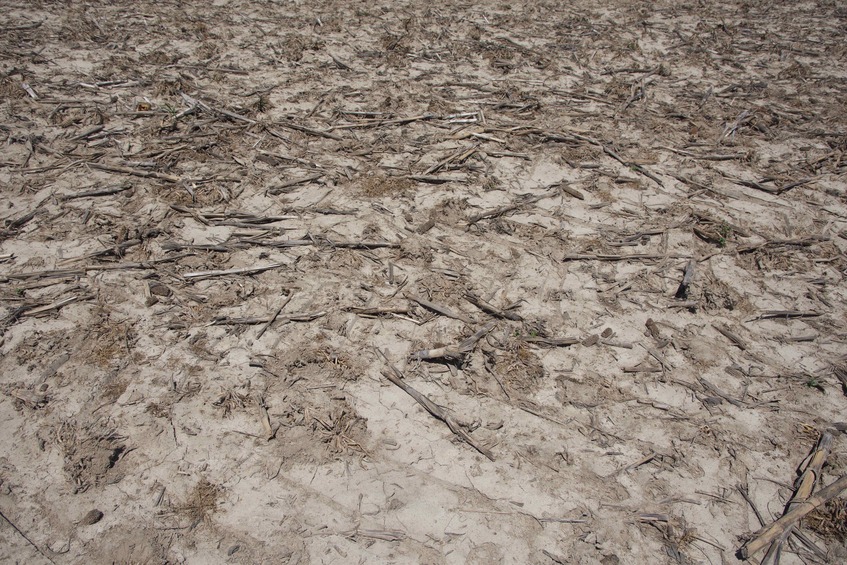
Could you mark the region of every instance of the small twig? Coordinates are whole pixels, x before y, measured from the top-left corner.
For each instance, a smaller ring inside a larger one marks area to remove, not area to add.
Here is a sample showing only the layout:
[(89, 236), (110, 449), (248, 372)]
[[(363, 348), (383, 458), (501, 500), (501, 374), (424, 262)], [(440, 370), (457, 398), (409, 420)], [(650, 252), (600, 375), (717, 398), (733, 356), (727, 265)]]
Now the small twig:
[(695, 273), (696, 261), (691, 258), (686, 265), (683, 278), (675, 294), (675, 298), (683, 300), (687, 299), (689, 285), (691, 284)]
[(281, 305), (277, 309), (273, 315), (268, 321), (260, 330), (257, 335), (256, 339), (260, 339), (266, 331), (273, 323), (277, 318), (281, 312), (284, 307), (289, 303), (294, 293), (288, 295)]
[(747, 344), (738, 336), (732, 332), (725, 326), (721, 324), (717, 323), (711, 323), (712, 327), (717, 331), (723, 335), (728, 339), (741, 350), (747, 350), (748, 348)]
[(14, 522), (12, 522), (0, 509), (0, 517), (10, 525), (22, 538), (40, 554), (51, 563), (55, 563), (52, 558), (48, 555), (37, 545), (21, 530), (17, 526)]
[(382, 315), (401, 314), (408, 314), (410, 310), (410, 306), (385, 306), (381, 307), (348, 307), (344, 309), (363, 317), (374, 317)]
[(341, 533), (348, 537), (363, 537), (372, 539), (376, 539), (384, 541), (403, 541), (407, 536), (405, 532), (398, 530), (365, 530), (358, 528), (354, 528), (356, 529), (346, 532)]
[(651, 260), (670, 259), (689, 258), (689, 256), (677, 255), (647, 254), (613, 255), (599, 254), (571, 254), (563, 257), (563, 261), (589, 260), (602, 261), (610, 261), (614, 262), (618, 261), (639, 260)]
[(443, 184), (451, 182), (464, 182), (468, 179), (460, 177), (443, 177), (431, 175), (409, 175), (405, 178), (419, 182), (430, 184)]
[(381, 350), (377, 349), (377, 351), (392, 371), (381, 373), (390, 381), (411, 396), (433, 416), (446, 424), (453, 433), (491, 461), (495, 460), (493, 454), (487, 449), (479, 445), (455, 420), (447, 408), (436, 404), (412, 387), (403, 381), (403, 374), (389, 361), (387, 357)]
[(467, 301), (476, 306), (483, 311), (493, 316), (514, 321), (520, 321), (524, 320), (521, 316), (515, 313), (497, 308), (470, 292), (466, 292), (463, 296)]
[(94, 295), (88, 294), (69, 297), (44, 306), (29, 309), (21, 313), (20, 316), (36, 316), (45, 314), (52, 311), (61, 309), (63, 306), (82, 300), (94, 298)]
[(765, 311), (753, 320), (778, 319), (785, 319), (806, 318), (822, 316), (824, 314), (815, 311), (777, 310), (772, 311)]
[(800, 239), (780, 240), (773, 240), (758, 244), (744, 245), (737, 248), (738, 253), (747, 253), (770, 247), (808, 247), (829, 241), (829, 237), (822, 235), (817, 235)]
[(128, 183), (125, 183), (120, 185), (72, 194), (59, 196), (59, 200), (66, 201), (80, 198), (104, 196), (116, 194), (131, 189), (132, 185)]
[[(579, 343), (580, 343), (581, 339), (569, 337), (561, 338), (553, 338), (537, 336), (527, 336), (521, 338), (521, 341), (541, 346), (554, 347), (565, 347)], [(631, 346), (627, 347), (631, 349)]]
[(428, 301), (416, 296), (407, 294), (406, 297), (411, 300), (430, 310), (445, 316), (462, 321), (469, 324), (475, 324), (474, 320), (463, 314), (457, 313), (445, 306)]
[(698, 380), (705, 390), (714, 396), (722, 398), (728, 402), (738, 407), (744, 407), (745, 403), (734, 398), (723, 392), (710, 382), (701, 376)]
[(200, 280), (212, 277), (231, 275), (248, 275), (257, 274), (265, 271), (279, 268), (286, 265), (282, 263), (275, 263), (258, 267), (235, 268), (224, 270), (218, 270), (191, 272), (183, 274), (182, 277), (186, 279)]
[(648, 455), (629, 465), (627, 465), (616, 470), (609, 474), (604, 477), (606, 479), (612, 478), (620, 474), (625, 472), (639, 467), (651, 461), (662, 454), (654, 451), (651, 451)]
[(277, 195), (289, 192), (295, 187), (304, 184), (318, 180), (325, 175), (322, 173), (318, 173), (302, 178), (288, 180), (267, 190), (266, 193), (270, 195)]
[[(210, 325), (251, 325), (266, 324), (272, 319), (269, 317), (245, 317), (241, 318), (219, 317), (212, 321)], [(287, 321), (308, 322), (326, 315), (324, 311), (309, 313), (297, 313), (281, 316), (276, 316), (279, 321)]]

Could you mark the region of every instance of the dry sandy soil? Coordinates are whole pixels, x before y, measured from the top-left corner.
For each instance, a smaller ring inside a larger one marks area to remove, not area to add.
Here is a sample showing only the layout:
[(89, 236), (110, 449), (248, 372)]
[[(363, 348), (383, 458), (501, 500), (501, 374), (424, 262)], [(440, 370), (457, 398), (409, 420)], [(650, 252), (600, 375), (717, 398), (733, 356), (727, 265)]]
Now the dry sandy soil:
[[(11, 563), (602, 563), (735, 563), (737, 549), (783, 513), (810, 452), (826, 464), (810, 477), (819, 490), (846, 474), (847, 336), (847, 10), (841, 2), (455, 2), (4, 2), (0, 39), (0, 561)], [(844, 563), (847, 502), (836, 497), (807, 516), (782, 545), (782, 563)]]

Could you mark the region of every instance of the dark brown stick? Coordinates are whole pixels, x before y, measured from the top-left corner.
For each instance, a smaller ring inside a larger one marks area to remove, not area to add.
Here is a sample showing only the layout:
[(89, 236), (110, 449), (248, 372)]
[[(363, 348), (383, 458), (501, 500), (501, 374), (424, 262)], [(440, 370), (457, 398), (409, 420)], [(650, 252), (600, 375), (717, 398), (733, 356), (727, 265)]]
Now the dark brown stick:
[(10, 525), (22, 538), (40, 554), (51, 563), (55, 564), (55, 561), (48, 555), (26, 535), (23, 531), (18, 528), (16, 524), (9, 519), (1, 510), (0, 513), (0, 517)]
[(128, 183), (125, 183), (120, 185), (73, 194), (60, 196), (59, 199), (64, 201), (81, 198), (104, 196), (116, 194), (131, 189), (132, 185)]
[(675, 294), (675, 298), (683, 300), (687, 298), (689, 286), (693, 279), (695, 273), (696, 261), (692, 259), (688, 261), (688, 262), (685, 268), (683, 278)]
[(474, 320), (463, 314), (457, 313), (453, 311), (445, 306), (428, 301), (413, 295), (406, 295), (407, 298), (417, 303), (426, 308), (442, 315), (462, 321), (469, 324), (474, 324)]
[(470, 292), (466, 292), (463, 297), (469, 302), (483, 311), (493, 316), (514, 321), (521, 321), (523, 318), (519, 315), (515, 313), (497, 308)]
[(748, 348), (745, 342), (739, 337), (724, 326), (717, 323), (712, 323), (712, 327), (727, 338), (735, 345), (742, 350), (747, 350)]
[(260, 330), (257, 335), (256, 339), (260, 339), (266, 331), (273, 323), (277, 318), (281, 312), (284, 307), (289, 303), (292, 297), (293, 293), (288, 295), (283, 302), (277, 309), (271, 318), (267, 322)]

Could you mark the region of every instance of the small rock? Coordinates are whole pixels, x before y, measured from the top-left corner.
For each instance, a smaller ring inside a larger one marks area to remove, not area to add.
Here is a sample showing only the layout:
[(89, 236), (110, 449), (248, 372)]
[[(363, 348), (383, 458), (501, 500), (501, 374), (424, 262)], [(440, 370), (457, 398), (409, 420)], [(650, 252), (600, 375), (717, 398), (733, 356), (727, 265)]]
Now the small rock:
[(154, 295), (164, 297), (169, 297), (172, 293), (171, 289), (165, 285), (161, 283), (154, 282), (150, 282), (148, 285), (151, 294)]
[(100, 511), (96, 509), (92, 509), (80, 520), (79, 524), (84, 526), (96, 524), (103, 518), (104, 514)]
[(588, 347), (596, 345), (599, 341), (599, 336), (595, 334), (586, 338), (582, 341), (582, 345)]

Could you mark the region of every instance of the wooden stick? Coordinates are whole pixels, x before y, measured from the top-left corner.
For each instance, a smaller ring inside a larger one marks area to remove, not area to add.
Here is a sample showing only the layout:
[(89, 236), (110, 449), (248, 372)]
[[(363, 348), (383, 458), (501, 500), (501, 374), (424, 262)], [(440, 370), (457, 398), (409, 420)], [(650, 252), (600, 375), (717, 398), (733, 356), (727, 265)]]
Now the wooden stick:
[(85, 130), (79, 134), (71, 138), (71, 141), (80, 141), (85, 139), (103, 130), (105, 126), (101, 125), (95, 125)]
[(650, 365), (645, 364), (647, 363), (643, 363), (632, 367), (624, 367), (623, 370), (626, 373), (635, 373), (644, 372), (648, 373), (663, 372), (663, 368)]
[(205, 251), (228, 252), (236, 248), (243, 248), (248, 246), (239, 244), (235, 245), (207, 244), (186, 244), (175, 242), (165, 242), (160, 245), (164, 251), (179, 251), (183, 250), (200, 251)]
[(282, 183), (267, 190), (266, 193), (270, 195), (278, 195), (292, 191), (296, 186), (318, 180), (325, 175), (322, 173), (318, 173), (302, 178), (289, 180)]
[(769, 193), (770, 194), (779, 195), (793, 188), (807, 184), (817, 179), (814, 178), (806, 178), (799, 181), (790, 183), (781, 187), (773, 187), (762, 184), (767, 181), (755, 182), (757, 181), (748, 181), (741, 179), (732, 179), (736, 184)]
[(99, 257), (113, 255), (117, 257), (121, 257), (124, 251), (139, 245), (144, 241), (141, 239), (132, 239), (123, 242), (111, 247), (80, 256), (66, 259), (60, 262), (60, 266), (71, 265), (79, 261), (83, 261)]
[(670, 258), (689, 258), (688, 256), (672, 255), (650, 254), (611, 255), (599, 254), (572, 254), (563, 257), (563, 261), (585, 260), (608, 261), (644, 260), (656, 260)]
[(265, 435), (266, 440), (269, 441), (274, 438), (275, 432), (270, 422), (270, 417), (261, 394), (256, 394), (255, 399), (257, 405), (259, 409), (259, 416)]
[(411, 354), (412, 359), (422, 360), (443, 359), (453, 361), (457, 361), (461, 359), (463, 355), (457, 348), (450, 346), (421, 350)]
[[(266, 324), (273, 318), (267, 317), (245, 317), (241, 318), (219, 317), (213, 320), (210, 325), (249, 325)], [(297, 313), (281, 316), (277, 316), (277, 320), (305, 322), (311, 321), (326, 315), (326, 311), (309, 313)]]
[[(793, 529), (791, 533), (796, 538), (820, 558), (825, 561), (827, 557), (827, 553), (809, 539), (803, 532)], [(746, 487), (739, 484), (736, 488), (752, 509), (761, 527), (766, 527), (766, 522), (756, 506), (749, 496)], [(765, 559), (761, 562), (764, 563)]]
[(198, 99), (193, 98), (181, 92), (180, 95), (189, 106), (192, 109), (199, 107), (209, 112), (220, 114), (233, 120), (247, 123), (252, 125), (256, 123), (256, 121), (236, 113), (231, 112), (220, 108), (213, 107), (206, 103)]
[(84, 294), (82, 295), (68, 297), (50, 304), (30, 309), (20, 313), (20, 316), (37, 316), (60, 309), (65, 305), (82, 300), (94, 298), (94, 295), (90, 294)]
[(431, 175), (409, 175), (404, 178), (428, 184), (444, 184), (450, 182), (464, 182), (468, 179), (460, 177), (443, 177)]
[(76, 269), (52, 269), (54, 270), (37, 271), (25, 273), (11, 273), (4, 276), (1, 280), (5, 282), (9, 280), (22, 280), (31, 279), (54, 278), (60, 278), (79, 277), (85, 275), (85, 271)]
[[(558, 137), (565, 141), (572, 139), (587, 142), (603, 150), (604, 153), (616, 160), (624, 166), (632, 169), (657, 183), (660, 187), (664, 187), (663, 182), (657, 177), (643, 166), (627, 161), (614, 151), (598, 140), (593, 138), (574, 133), (569, 136), (564, 136), (559, 135)], [(556, 137), (554, 133), (553, 137), (547, 136), (553, 139)]]
[(327, 239), (326, 241), (330, 246), (340, 248), (363, 249), (390, 248), (399, 248), (401, 244), (384, 241), (334, 241)]
[(412, 387), (403, 381), (403, 376), (401, 372), (393, 366), (386, 356), (381, 350), (377, 350), (392, 371), (382, 373), (387, 379), (411, 396), (433, 416), (446, 424), (453, 433), (491, 461), (495, 460), (493, 454), (488, 450), (479, 445), (455, 420), (447, 408), (436, 404)]
[(260, 330), (257, 335), (256, 339), (260, 339), (266, 331), (273, 323), (277, 318), (281, 312), (284, 307), (289, 303), (294, 293), (290, 293), (283, 302), (277, 309), (273, 315), (263, 327)]
[(257, 267), (238, 268), (223, 270), (218, 270), (191, 272), (183, 274), (182, 277), (186, 279), (202, 280), (203, 279), (212, 277), (230, 275), (250, 275), (260, 273), (265, 271), (279, 268), (286, 265), (282, 263), (274, 263), (268, 265)]
[(712, 327), (727, 338), (735, 345), (742, 350), (747, 350), (748, 348), (747, 344), (738, 336), (732, 332), (725, 326), (721, 324), (717, 323), (711, 323)]
[(407, 536), (405, 532), (398, 530), (364, 530), (357, 527), (353, 530), (341, 533), (347, 537), (363, 537), (372, 539), (376, 539), (384, 541), (403, 541)]
[(792, 246), (799, 247), (809, 247), (824, 242), (829, 241), (829, 237), (822, 235), (818, 235), (800, 239), (784, 240), (773, 240), (758, 244), (738, 246), (737, 251), (740, 253), (747, 253), (768, 247)]
[(689, 286), (693, 279), (695, 272), (696, 262), (694, 259), (690, 259), (685, 267), (683, 279), (680, 284), (675, 294), (675, 298), (683, 300), (687, 298), (688, 290)]
[(747, 559), (752, 555), (770, 544), (784, 533), (788, 528), (793, 526), (800, 520), (815, 509), (841, 494), (847, 487), (847, 475), (843, 475), (833, 483), (807, 499), (798, 504), (769, 526), (755, 533), (752, 540), (739, 548), (737, 555), (742, 559)]
[(811, 311), (799, 311), (793, 310), (787, 311), (777, 310), (775, 311), (766, 311), (759, 315), (755, 320), (774, 319), (778, 318), (787, 319), (801, 318), (818, 317), (823, 315), (822, 313)]
[(182, 179), (176, 176), (157, 172), (131, 168), (121, 166), (96, 163), (86, 163), (89, 167), (110, 172), (125, 174), (145, 178), (153, 178), (174, 183), (179, 183)]
[(445, 316), (462, 321), (469, 324), (475, 324), (474, 320), (463, 314), (457, 313), (453, 311), (445, 306), (428, 301), (416, 296), (407, 294), (406, 297), (411, 300), (430, 310)]
[(580, 339), (571, 337), (559, 338), (552, 338), (527, 336), (520, 339), (525, 342), (543, 346), (554, 347), (566, 347), (580, 342)]
[[(795, 482), (795, 493), (785, 507), (786, 511), (790, 511), (800, 503), (808, 499), (815, 485), (820, 477), (820, 471), (830, 451), (832, 440), (832, 435), (825, 431), (821, 436), (813, 451), (801, 466), (804, 470)], [(771, 544), (761, 564), (769, 563), (772, 557), (778, 562), (782, 546), (785, 541), (794, 531), (795, 526), (791, 525)]]
[(745, 407), (744, 403), (730, 396), (719, 389), (713, 384), (701, 376), (698, 380), (705, 390), (713, 396), (721, 398), (738, 407)]
[(381, 307), (349, 307), (344, 309), (360, 316), (367, 317), (375, 317), (380, 315), (393, 314), (408, 314), (410, 310), (410, 306), (385, 306)]
[(463, 296), (467, 301), (476, 306), (483, 311), (496, 317), (502, 318), (515, 321), (520, 321), (524, 320), (521, 316), (515, 313), (497, 308), (470, 292), (466, 292)]
[(585, 200), (585, 196), (579, 191), (571, 187), (564, 182), (559, 185), (559, 187), (562, 191), (580, 200)]
[(124, 183), (124, 184), (88, 191), (67, 195), (63, 195), (59, 197), (60, 200), (65, 201), (81, 198), (102, 196), (113, 195), (128, 190), (133, 186), (129, 183)]
[(446, 158), (430, 167), (422, 173), (425, 176), (434, 174), (447, 165), (456, 162), (461, 163), (472, 155), (478, 150), (478, 146), (475, 145), (469, 148), (461, 148)]
[(639, 467), (651, 461), (657, 457), (661, 455), (661, 454), (655, 451), (651, 451), (648, 455), (631, 464), (621, 467), (611, 473), (604, 476), (603, 478), (606, 479), (612, 478), (620, 474), (625, 472)]

